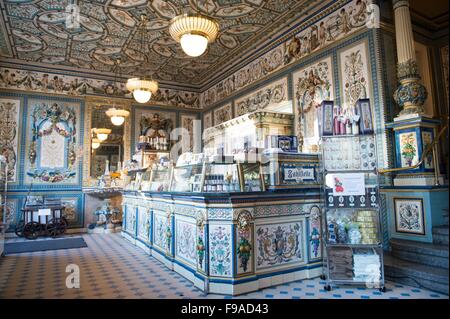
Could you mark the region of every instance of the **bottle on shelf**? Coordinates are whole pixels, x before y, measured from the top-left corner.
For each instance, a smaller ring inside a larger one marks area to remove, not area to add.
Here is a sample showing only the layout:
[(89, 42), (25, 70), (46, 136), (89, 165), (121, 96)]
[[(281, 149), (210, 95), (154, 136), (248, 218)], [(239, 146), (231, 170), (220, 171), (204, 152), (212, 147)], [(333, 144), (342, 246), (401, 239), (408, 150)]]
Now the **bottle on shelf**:
[(344, 135), (346, 134), (345, 119), (344, 114), (343, 116), (342, 110), (340, 110), (339, 119), (339, 127), (340, 135)]
[(352, 135), (352, 127), (351, 122), (349, 117), (346, 117), (345, 120), (346, 130), (346, 134), (348, 135)]
[(333, 121), (334, 131), (334, 135), (339, 135), (341, 134), (340, 130), (339, 117), (339, 108), (336, 106), (334, 109), (334, 117)]

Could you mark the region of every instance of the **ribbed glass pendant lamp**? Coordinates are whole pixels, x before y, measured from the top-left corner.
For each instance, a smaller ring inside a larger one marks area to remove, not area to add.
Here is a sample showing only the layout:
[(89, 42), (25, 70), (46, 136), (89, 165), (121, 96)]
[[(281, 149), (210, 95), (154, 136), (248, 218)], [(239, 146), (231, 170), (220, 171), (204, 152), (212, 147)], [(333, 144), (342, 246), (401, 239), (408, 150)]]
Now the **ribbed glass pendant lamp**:
[[(139, 103), (145, 103), (149, 101), (152, 95), (157, 93), (158, 87), (158, 83), (151, 79), (142, 78), (138, 77), (134, 77), (127, 80), (126, 87), (132, 93), (135, 100)], [(146, 59), (145, 52), (145, 46), (144, 42), (146, 30), (147, 18), (146, 14), (141, 14), (141, 19), (139, 27), (141, 35), (141, 51), (144, 56), (144, 64)]]
[[(105, 112), (108, 117), (110, 117), (112, 124), (116, 126), (121, 126), (124, 122), (126, 117), (128, 117), (130, 113), (128, 110), (117, 108), (115, 106), (115, 100), (113, 100), (113, 104), (111, 108), (110, 108)], [(117, 59), (116, 62), (115, 82), (114, 82), (116, 86), (117, 83), (117, 74), (119, 69), (120, 59)], [(119, 90), (117, 89), (113, 91), (117, 92)]]
[[(184, 14), (177, 16), (170, 21), (169, 32), (174, 40), (180, 43), (183, 50), (186, 54), (192, 57), (197, 57), (203, 54), (206, 50), (209, 43), (215, 41), (219, 30), (219, 26), (217, 22), (210, 18), (200, 14), (194, 14), (192, 15), (185, 13)], [(208, 11), (207, 6), (208, 1), (206, 4), (206, 11)]]

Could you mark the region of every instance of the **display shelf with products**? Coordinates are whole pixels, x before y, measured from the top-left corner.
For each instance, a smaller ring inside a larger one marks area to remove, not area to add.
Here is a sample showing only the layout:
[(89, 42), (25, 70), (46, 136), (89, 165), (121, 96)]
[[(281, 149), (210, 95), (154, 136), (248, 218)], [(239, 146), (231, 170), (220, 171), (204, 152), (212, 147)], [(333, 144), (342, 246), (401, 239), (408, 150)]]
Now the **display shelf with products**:
[(213, 193), (248, 192), (265, 191), (259, 163), (251, 163), (229, 162), (231, 163), (209, 162), (202, 162), (204, 163), (177, 165), (173, 170), (172, 180), (170, 190), (176, 192), (198, 192)]
[(326, 254), (324, 258), (324, 272), (323, 277), (326, 281), (325, 289), (330, 291), (333, 285), (364, 285), (371, 288), (377, 288), (384, 292), (383, 250), (381, 238), (381, 226), (379, 196), (379, 181), (377, 167), (375, 138), (374, 134), (362, 135), (321, 136), (321, 167), (323, 175), (323, 197), (324, 211), (323, 219), (324, 227), (323, 238)]
[[(170, 191), (175, 192), (201, 192), (201, 186), (203, 183), (202, 179), (204, 175), (204, 166), (202, 162), (197, 164), (181, 165), (177, 165), (173, 170), (172, 179), (170, 185)], [(198, 186), (198, 188), (194, 188), (195, 182)]]

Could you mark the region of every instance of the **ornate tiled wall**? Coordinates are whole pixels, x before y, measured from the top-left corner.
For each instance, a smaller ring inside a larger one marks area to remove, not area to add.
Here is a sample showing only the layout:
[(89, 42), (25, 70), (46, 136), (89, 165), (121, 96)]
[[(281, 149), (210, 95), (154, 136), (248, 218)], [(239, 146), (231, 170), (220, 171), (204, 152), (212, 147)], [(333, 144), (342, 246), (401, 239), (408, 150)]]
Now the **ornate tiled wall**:
[[(269, 88), (276, 87), (278, 83), (283, 83), (283, 79), (288, 78), (287, 100), (292, 101), (297, 119), (300, 113), (306, 121), (301, 122), (305, 127), (296, 126), (296, 130), (305, 131), (308, 121), (313, 122), (314, 118), (309, 119), (309, 112), (310, 104), (324, 98), (333, 99), (336, 105), (350, 105), (359, 98), (366, 97), (370, 98), (373, 117), (377, 135), (378, 162), (380, 167), (386, 167), (389, 162), (387, 142), (387, 133), (384, 126), (386, 121), (385, 117), (386, 109), (384, 97), (385, 93), (382, 83), (383, 67), (381, 59), (378, 30), (362, 28), (343, 39), (328, 43), (326, 47), (311, 54), (307, 54), (259, 81), (240, 90), (235, 90), (231, 96), (223, 99), (218, 103), (207, 105), (203, 112), (203, 123), (210, 122), (208, 114), (213, 114), (213, 126), (239, 115), (239, 105), (245, 102), (252, 104), (249, 109), (261, 109), (270, 104), (261, 102), (270, 97), (262, 95)], [(312, 142), (318, 140), (318, 130), (315, 135), (307, 136)]]
[(29, 189), (32, 188), (31, 195), (40, 195), (53, 198), (60, 198), (67, 207), (66, 214), (71, 227), (83, 227), (83, 197), (81, 191), (81, 174), (83, 138), (84, 126), (82, 121), (84, 114), (84, 101), (81, 99), (21, 93), (0, 92), (1, 132), (1, 153), (7, 156), (10, 164), (8, 203), (8, 211), (4, 219), (10, 226), (8, 230), (12, 231), (15, 224), (21, 217), (20, 210), (23, 206)]
[[(3, 89), (0, 93), (0, 152), (8, 158), (9, 165), (8, 206), (5, 221), (10, 223), (9, 231), (13, 231), (15, 224), (20, 218), (20, 209), (24, 206), (28, 190), (32, 188), (31, 195), (40, 195), (51, 197), (61, 198), (68, 208), (66, 212), (71, 228), (84, 228), (84, 197), (82, 191), (83, 171), (82, 171), (85, 125), (85, 101), (84, 97), (73, 97), (50, 94), (39, 94), (28, 92), (10, 92)], [(174, 108), (164, 108), (160, 106), (145, 107), (133, 105), (131, 117), (132, 123), (131, 145), (132, 151), (140, 132), (139, 123), (142, 117), (150, 117), (157, 113), (172, 120), (174, 128), (178, 126), (182, 118), (197, 119), (199, 113), (186, 110), (182, 112)]]

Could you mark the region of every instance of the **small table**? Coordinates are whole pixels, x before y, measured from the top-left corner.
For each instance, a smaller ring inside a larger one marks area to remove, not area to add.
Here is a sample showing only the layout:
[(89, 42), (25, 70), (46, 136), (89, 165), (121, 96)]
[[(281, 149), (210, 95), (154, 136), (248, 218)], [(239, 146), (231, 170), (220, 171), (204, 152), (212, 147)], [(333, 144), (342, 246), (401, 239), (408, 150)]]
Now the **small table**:
[[(55, 237), (66, 232), (68, 224), (67, 219), (63, 216), (65, 207), (61, 205), (48, 206), (40, 205), (35, 206), (27, 206), (21, 210), (22, 212), (22, 220), (17, 223), (16, 226), (15, 233), (20, 237), (24, 237), (27, 239), (35, 239), (41, 235)], [(50, 215), (39, 215), (38, 213), (40, 209), (50, 209)], [(35, 219), (37, 213), (37, 221)]]

